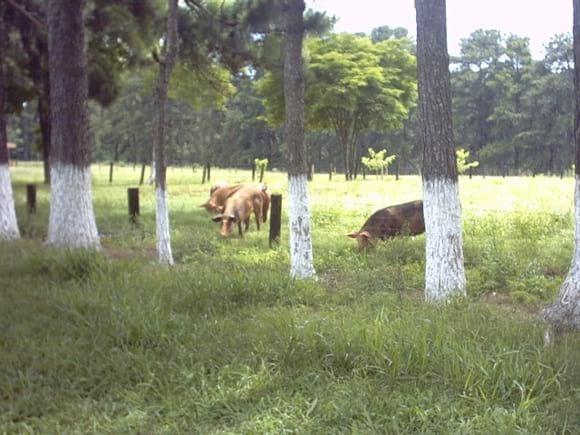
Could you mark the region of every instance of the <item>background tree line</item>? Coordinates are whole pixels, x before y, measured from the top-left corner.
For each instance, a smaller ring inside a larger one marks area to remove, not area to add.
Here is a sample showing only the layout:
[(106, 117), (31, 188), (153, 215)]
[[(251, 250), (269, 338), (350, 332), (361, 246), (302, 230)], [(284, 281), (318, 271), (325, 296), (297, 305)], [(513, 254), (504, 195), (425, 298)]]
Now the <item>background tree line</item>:
[[(466, 149), (481, 164), (473, 172), (494, 175), (534, 174), (543, 173), (562, 175), (571, 168), (573, 152), (573, 73), (572, 39), (570, 34), (555, 35), (547, 45), (544, 59), (532, 59), (527, 37), (504, 35), (495, 30), (477, 30), (462, 41), (460, 55), (451, 59), (455, 137), (458, 147)], [(418, 174), (421, 164), (417, 141), (415, 45), (408, 37), (406, 29), (383, 26), (366, 35), (330, 34), (332, 20), (312, 25), (317, 31), (305, 41), (307, 130), (306, 139), (308, 161), (321, 170), (327, 170), (332, 166), (354, 178), (363, 170), (359, 160), (370, 146), (397, 155), (390, 172)], [(167, 121), (171, 126), (167, 140), (167, 163), (173, 165), (212, 164), (224, 167), (251, 167), (255, 158), (268, 158), (270, 168), (286, 169), (286, 144), (281, 124), (283, 117), (280, 36), (255, 26), (248, 31), (260, 35), (252, 41), (251, 60), (238, 70), (213, 61), (197, 47), (184, 47), (189, 62), (179, 64), (171, 84)], [(108, 67), (108, 76), (92, 72), (91, 136), (94, 160), (141, 164), (150, 163), (152, 154), (153, 66), (138, 60), (146, 57), (139, 47), (124, 56), (123, 70)], [(41, 97), (31, 81), (22, 83), (18, 109), (8, 120), (9, 140), (18, 144), (16, 156), (23, 159), (39, 158), (43, 149)], [(131, 17), (133, 27), (145, 22), (149, 29), (159, 25), (154, 6)], [(123, 18), (109, 14), (101, 29), (97, 26), (91, 39), (97, 41), (115, 31), (115, 20)], [(15, 58), (14, 68), (31, 64), (24, 49)], [(193, 31), (192, 22), (181, 16), (180, 33)], [(129, 26), (121, 36), (135, 45), (134, 29)], [(236, 43), (228, 41), (230, 65), (236, 61), (232, 53)], [(150, 43), (153, 29), (138, 39)], [(97, 54), (105, 49), (94, 43)]]

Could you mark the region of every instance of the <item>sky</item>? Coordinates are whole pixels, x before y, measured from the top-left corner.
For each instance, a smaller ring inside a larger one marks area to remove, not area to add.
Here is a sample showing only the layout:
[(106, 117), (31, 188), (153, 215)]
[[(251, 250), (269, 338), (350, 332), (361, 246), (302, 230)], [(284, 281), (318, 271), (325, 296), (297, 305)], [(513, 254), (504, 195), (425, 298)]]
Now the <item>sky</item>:
[[(448, 48), (451, 55), (459, 55), (459, 39), (467, 37), (476, 29), (497, 29), (503, 33), (529, 37), (533, 57), (539, 59), (543, 57), (543, 46), (557, 33), (572, 33), (572, 0), (447, 0), (447, 16)], [(415, 17), (414, 0), (306, 0), (307, 8), (325, 11), (339, 19), (335, 27), (336, 32), (370, 32), (373, 28), (383, 25), (394, 27), (406, 27), (414, 39), (415, 35)]]

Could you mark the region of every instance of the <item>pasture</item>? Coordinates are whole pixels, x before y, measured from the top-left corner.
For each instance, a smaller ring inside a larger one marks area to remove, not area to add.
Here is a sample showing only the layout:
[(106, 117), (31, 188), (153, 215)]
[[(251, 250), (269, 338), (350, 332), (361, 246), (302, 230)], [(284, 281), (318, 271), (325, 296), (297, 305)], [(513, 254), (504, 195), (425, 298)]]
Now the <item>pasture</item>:
[[(210, 184), (200, 185), (201, 171), (188, 168), (168, 168), (168, 187), (175, 268), (167, 269), (155, 265), (154, 187), (141, 185), (141, 217), (135, 226), (127, 218), (127, 188), (136, 186), (140, 168), (117, 168), (113, 184), (108, 184), (108, 166), (93, 166), (95, 212), (104, 250), (100, 253), (66, 253), (43, 247), (48, 221), (48, 189), (41, 186), (41, 166), (20, 164), (11, 168), (23, 241), (0, 245), (0, 433), (246, 433), (576, 433), (580, 432), (580, 338), (573, 334), (563, 336), (551, 349), (542, 347), (543, 326), (536, 318), (542, 306), (554, 299), (571, 261), (573, 242), (573, 179), (546, 177), (524, 178), (462, 177), (460, 182), (464, 227), (464, 248), (469, 298), (439, 308), (422, 303), (424, 236), (394, 238), (363, 254), (356, 250), (356, 243), (344, 235), (359, 228), (375, 209), (422, 197), (419, 176), (375, 178), (346, 182), (337, 174), (330, 183), (327, 174), (317, 174), (310, 185), (316, 282), (294, 282), (288, 278), (287, 230), (283, 219), (281, 245), (269, 250), (267, 228), (257, 233), (253, 220), (246, 237), (221, 238), (209, 214), (198, 206), (207, 200)], [(215, 169), (211, 181), (250, 182), (250, 171)], [(39, 182), (37, 215), (26, 216), (25, 183)], [(286, 174), (268, 171), (264, 179), (272, 192), (283, 193), (286, 208)]]

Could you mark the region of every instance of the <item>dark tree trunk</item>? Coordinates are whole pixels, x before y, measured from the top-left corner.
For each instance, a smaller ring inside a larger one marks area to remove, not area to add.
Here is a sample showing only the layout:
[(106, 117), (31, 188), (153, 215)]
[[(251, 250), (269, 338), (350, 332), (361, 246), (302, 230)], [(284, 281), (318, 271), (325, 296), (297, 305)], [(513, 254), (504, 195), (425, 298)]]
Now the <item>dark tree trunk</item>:
[[(35, 89), (38, 101), (37, 109), (41, 138), (41, 148), (43, 160), (44, 172), (44, 184), (50, 184), (50, 167), (51, 133), (50, 94), (50, 85), (48, 61), (48, 45), (46, 33), (46, 29), (40, 28), (38, 24), (31, 22), (29, 18), (20, 13), (18, 17), (19, 31), (23, 49), (26, 53), (28, 60), (28, 70)], [(33, 8), (33, 13), (38, 16), (43, 17), (42, 8), (36, 6), (33, 2), (29, 2), (26, 8)]]
[(100, 245), (93, 211), (90, 168), (90, 150), (87, 97), (88, 91), (87, 67), (85, 49), (83, 13), (85, 2), (81, 0), (49, 0), (48, 6), (49, 56), (51, 112), (51, 204), (48, 237), (48, 243), (68, 247), (98, 248)]
[(422, 166), (426, 236), (426, 258), (425, 295), (427, 300), (433, 302), (445, 301), (454, 295), (465, 294), (465, 277), (463, 259), (461, 225), (461, 211), (457, 184), (458, 180), (452, 122), (450, 75), (447, 47), (445, 0), (415, 0), (417, 23), (417, 50), (419, 97), (419, 116), (420, 136), (423, 152), (423, 168)]
[(544, 311), (544, 318), (558, 329), (569, 328), (580, 329), (580, 0), (573, 0), (573, 32), (574, 74), (575, 118), (574, 117), (575, 167), (575, 224), (576, 228), (575, 249), (571, 266), (567, 276), (561, 288), (557, 301)]
[(290, 249), (291, 265), (290, 276), (301, 279), (313, 277), (315, 273), (313, 265), (307, 175), (307, 167), (304, 128), (304, 91), (305, 87), (302, 54), (302, 48), (304, 32), (303, 14), (305, 7), (304, 0), (284, 0), (283, 4), (285, 27), (284, 25), (285, 36), (284, 83), (286, 140), (288, 145), (288, 154), (289, 197), (290, 207), (289, 217), (290, 223)]

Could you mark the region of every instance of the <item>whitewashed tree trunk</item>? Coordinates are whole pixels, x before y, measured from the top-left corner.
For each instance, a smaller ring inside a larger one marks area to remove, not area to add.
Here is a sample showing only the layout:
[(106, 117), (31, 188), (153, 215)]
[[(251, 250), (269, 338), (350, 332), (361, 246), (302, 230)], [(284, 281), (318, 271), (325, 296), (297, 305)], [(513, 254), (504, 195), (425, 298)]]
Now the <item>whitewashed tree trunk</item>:
[(167, 265), (173, 265), (174, 263), (171, 246), (170, 232), (167, 191), (158, 186), (156, 189), (156, 223), (157, 245), (158, 259), (160, 264)]
[(177, 18), (178, 0), (168, 0), (167, 32), (163, 47), (163, 52), (159, 59), (159, 71), (155, 91), (156, 126), (155, 131), (152, 171), (154, 170), (156, 189), (156, 229), (158, 262), (163, 265), (174, 265), (171, 247), (169, 216), (166, 186), (165, 143), (166, 106), (168, 89), (171, 75), (177, 59), (178, 49), (178, 33)]
[(564, 282), (561, 287), (557, 301), (551, 306), (544, 310), (544, 318), (558, 329), (563, 328), (569, 328), (580, 329), (580, 176), (576, 174), (575, 197), (575, 244), (572, 262), (568, 273)]
[(52, 245), (71, 248), (79, 248), (100, 249), (100, 243), (93, 208), (91, 178), (90, 168), (54, 162), (51, 168), (51, 191), (50, 214), (47, 243)]
[(49, 66), (50, 74), (51, 136), (52, 156), (50, 172), (51, 176), (51, 194), (49, 223), (47, 243), (52, 245), (69, 248), (81, 248), (100, 249), (100, 243), (93, 209), (90, 164), (91, 145), (89, 138), (88, 81), (83, 12), (85, 4), (85, 0), (48, 0)]
[[(574, 91), (575, 103), (574, 126), (575, 156), (575, 246), (571, 267), (561, 288), (557, 301), (551, 306), (544, 310), (544, 318), (558, 330), (566, 328), (580, 329), (580, 0), (573, 0), (573, 41), (574, 67)], [(549, 344), (549, 332), (545, 338), (546, 344)]]
[(3, 11), (0, 5), (0, 240), (14, 240), (20, 237), (15, 210), (14, 200), (9, 169), (9, 153), (7, 145), (8, 140), (7, 136), (6, 119), (7, 84), (6, 73), (6, 55), (9, 41), (8, 34), (4, 20), (1, 15)]
[(7, 164), (0, 164), (0, 240), (14, 240), (20, 238), (19, 228), (17, 224), (11, 180), (9, 169)]
[(285, 41), (284, 78), (285, 120), (286, 139), (288, 146), (289, 203), (290, 257), (291, 262), (290, 276), (299, 279), (315, 278), (311, 235), (311, 223), (308, 192), (308, 175), (304, 131), (304, 76), (302, 54), (304, 27), (303, 13), (305, 8), (304, 0), (284, 0), (283, 5)]
[(461, 214), (451, 106), (451, 90), (446, 32), (446, 0), (415, 0), (417, 23), (417, 47), (420, 137), (423, 150), (423, 167), (422, 167), (426, 240), (425, 298), (430, 302), (444, 302), (455, 296), (466, 295), (462, 241)]
[(426, 300), (430, 302), (439, 302), (444, 301), (455, 295), (465, 295), (465, 282), (464, 263), (462, 244), (461, 208), (457, 183), (448, 179), (431, 179), (423, 182), (424, 213), (426, 232), (426, 255), (425, 294)]
[(290, 277), (302, 279), (312, 277), (316, 274), (313, 265), (313, 254), (311, 238), (311, 228), (307, 175), (291, 176), (289, 178), (289, 227), (291, 264)]

